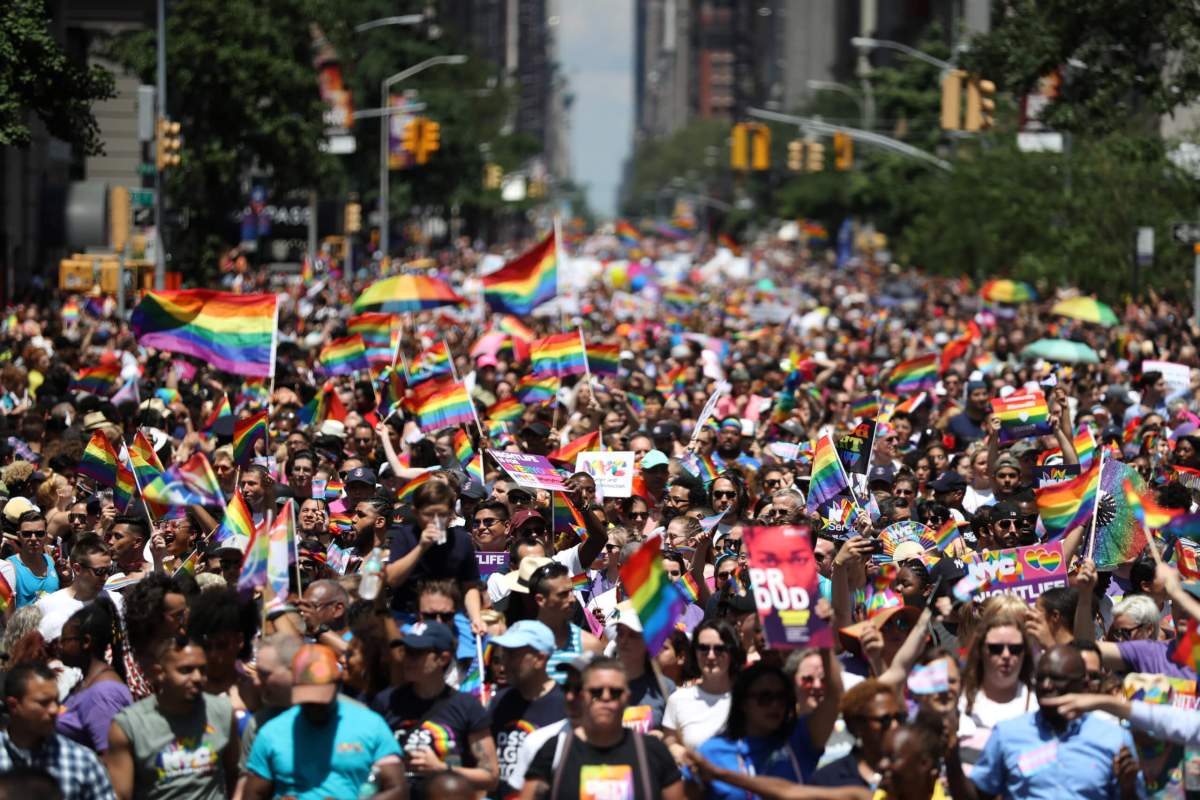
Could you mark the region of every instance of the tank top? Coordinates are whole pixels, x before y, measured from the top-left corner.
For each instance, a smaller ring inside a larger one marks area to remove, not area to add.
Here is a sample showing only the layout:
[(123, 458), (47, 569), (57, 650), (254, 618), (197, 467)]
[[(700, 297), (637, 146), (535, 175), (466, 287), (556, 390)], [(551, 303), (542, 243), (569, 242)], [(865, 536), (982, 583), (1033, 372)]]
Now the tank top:
[(42, 553), (46, 566), (46, 573), (44, 577), (38, 577), (22, 562), (19, 555), (13, 555), (8, 560), (13, 566), (16, 579), (16, 586), (12, 587), (16, 595), (14, 607), (19, 608), (35, 603), (44, 594), (51, 594), (59, 589), (59, 581), (54, 566), (54, 562), (48, 554)]
[(569, 635), (567, 645), (561, 649), (556, 649), (549, 659), (547, 665), (547, 670), (550, 676), (560, 685), (566, 682), (566, 673), (556, 668), (559, 664), (572, 662), (582, 654), (582, 629), (573, 623), (568, 623)]
[(223, 696), (202, 694), (193, 711), (187, 715), (168, 717), (161, 712), (156, 696), (150, 696), (122, 710), (114, 719), (129, 740), (134, 764), (134, 799), (168, 797), (183, 800), (226, 800), (225, 773), (222, 760), (223, 750), (229, 744), (233, 713), (230, 701)]

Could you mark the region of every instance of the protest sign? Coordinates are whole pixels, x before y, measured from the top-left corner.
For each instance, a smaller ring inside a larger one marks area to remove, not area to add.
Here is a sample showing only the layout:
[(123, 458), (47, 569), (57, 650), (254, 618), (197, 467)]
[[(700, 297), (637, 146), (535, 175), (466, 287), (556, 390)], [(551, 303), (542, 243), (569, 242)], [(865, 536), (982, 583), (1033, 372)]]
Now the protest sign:
[(875, 436), (876, 424), (875, 419), (864, 419), (851, 431), (838, 437), (835, 441), (836, 448), (854, 495), (859, 498), (865, 497), (867, 489), (867, 475)]
[(1147, 360), (1142, 362), (1141, 370), (1144, 375), (1146, 372), (1157, 371), (1161, 373), (1168, 390), (1167, 394), (1173, 394), (1184, 391), (1190, 388), (1190, 368), (1186, 365), (1174, 362), (1155, 360)]
[(1000, 419), (1000, 444), (1014, 442), (1024, 438), (1050, 433), (1052, 429), (1049, 418), (1049, 411), (1045, 396), (1039, 389), (1011, 394), (1006, 398), (998, 398), (991, 400), (993, 413)]
[(494, 572), (509, 572), (509, 553), (506, 551), (476, 551), (475, 555), (480, 576), (485, 579)]
[(1043, 488), (1073, 479), (1081, 474), (1079, 464), (1070, 465), (1060, 464), (1051, 466), (1044, 465), (1032, 467), (1032, 475), (1038, 488)]
[(565, 489), (563, 478), (557, 470), (545, 457), (536, 455), (493, 450), (486, 451), (494, 458), (499, 466), (520, 486), (527, 488), (560, 491)]
[(983, 597), (1006, 592), (1015, 594), (1031, 604), (1046, 590), (1067, 585), (1067, 569), (1060, 540), (1030, 546), (1000, 550), (991, 550), (968, 554), (963, 560), (968, 572), (968, 576), (983, 582), (983, 587), (977, 596)]
[(578, 454), (575, 466), (575, 472), (585, 472), (593, 477), (598, 490), (605, 497), (614, 497), (621, 498), (631, 496), (634, 471), (634, 453), (630, 451), (588, 451)]
[(810, 543), (810, 527), (806, 526), (749, 527), (744, 530), (743, 543), (748, 553), (754, 596), (768, 644), (780, 648), (819, 647), (832, 645), (832, 632), (827, 622), (812, 613), (819, 595), (817, 570)]

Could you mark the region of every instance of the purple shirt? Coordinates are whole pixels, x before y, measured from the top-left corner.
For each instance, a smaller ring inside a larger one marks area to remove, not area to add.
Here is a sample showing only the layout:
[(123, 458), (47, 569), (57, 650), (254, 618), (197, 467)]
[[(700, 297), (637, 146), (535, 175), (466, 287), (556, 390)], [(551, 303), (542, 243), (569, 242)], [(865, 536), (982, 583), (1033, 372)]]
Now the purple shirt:
[(1149, 640), (1134, 640), (1117, 643), (1118, 653), (1129, 666), (1131, 672), (1156, 673), (1172, 677), (1196, 680), (1197, 673), (1170, 660), (1168, 650), (1172, 642)]
[(107, 750), (109, 729), (113, 718), (118, 712), (133, 702), (131, 695), (124, 682), (117, 680), (101, 680), (84, 690), (70, 694), (64, 704), (64, 711), (57, 717), (56, 730), (70, 739), (99, 753)]

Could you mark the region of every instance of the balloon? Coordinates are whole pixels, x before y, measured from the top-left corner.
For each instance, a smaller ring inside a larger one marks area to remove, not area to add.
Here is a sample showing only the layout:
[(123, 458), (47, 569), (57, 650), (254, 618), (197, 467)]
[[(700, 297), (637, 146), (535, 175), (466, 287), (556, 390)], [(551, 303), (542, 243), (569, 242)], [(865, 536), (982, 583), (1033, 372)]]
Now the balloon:
[(611, 266), (608, 272), (608, 280), (613, 289), (623, 289), (627, 286), (628, 276), (626, 265), (618, 263)]
[(646, 286), (647, 278), (645, 275), (638, 275), (632, 279), (630, 283), (630, 288), (635, 292), (639, 291)]

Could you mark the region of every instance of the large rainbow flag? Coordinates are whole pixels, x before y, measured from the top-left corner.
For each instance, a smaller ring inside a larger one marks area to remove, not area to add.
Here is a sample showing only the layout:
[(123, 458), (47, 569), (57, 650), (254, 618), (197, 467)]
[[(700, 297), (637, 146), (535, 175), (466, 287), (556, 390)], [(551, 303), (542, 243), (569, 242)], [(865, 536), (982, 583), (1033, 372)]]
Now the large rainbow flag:
[(351, 317), (347, 323), (348, 334), (361, 336), (366, 349), (366, 356), (371, 366), (391, 365), (394, 355), (394, 336), (398, 336), (399, 330), (394, 328), (394, 317), (391, 313), (365, 312)]
[(496, 271), (482, 277), (485, 302), (495, 311), (519, 315), (528, 314), (537, 306), (554, 298), (557, 293), (557, 244), (555, 235), (552, 231), (543, 241)]
[(196, 357), (225, 372), (267, 378), (273, 373), (277, 339), (277, 299), (275, 294), (235, 294), (205, 289), (148, 292), (132, 313), (131, 328), (141, 345)]

